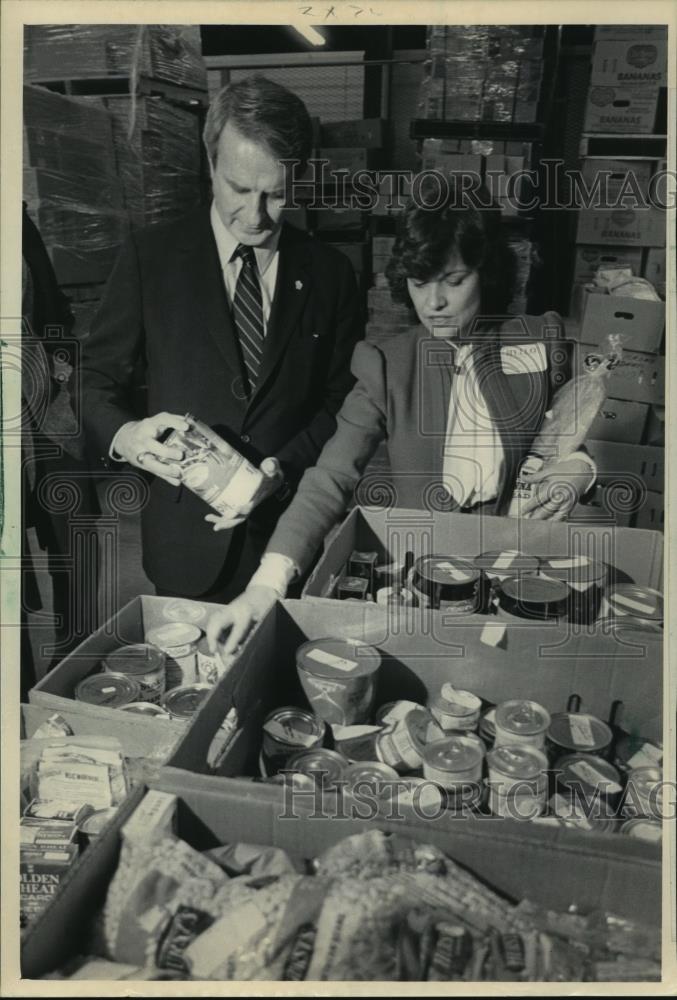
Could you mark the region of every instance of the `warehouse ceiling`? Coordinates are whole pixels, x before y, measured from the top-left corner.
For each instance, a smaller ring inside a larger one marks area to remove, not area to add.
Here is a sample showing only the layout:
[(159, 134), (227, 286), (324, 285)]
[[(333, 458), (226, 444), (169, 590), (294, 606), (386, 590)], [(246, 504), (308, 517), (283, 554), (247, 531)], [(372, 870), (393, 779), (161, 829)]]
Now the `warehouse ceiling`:
[[(205, 56), (240, 54), (244, 55), (286, 52), (292, 53), (319, 50), (289, 26), (248, 26), (210, 25), (201, 27), (203, 50)], [(321, 51), (364, 51), (367, 58), (377, 58), (384, 55), (391, 44), (393, 49), (425, 49), (425, 26), (332, 26), (321, 23), (313, 23), (326, 38), (326, 43), (321, 47)]]

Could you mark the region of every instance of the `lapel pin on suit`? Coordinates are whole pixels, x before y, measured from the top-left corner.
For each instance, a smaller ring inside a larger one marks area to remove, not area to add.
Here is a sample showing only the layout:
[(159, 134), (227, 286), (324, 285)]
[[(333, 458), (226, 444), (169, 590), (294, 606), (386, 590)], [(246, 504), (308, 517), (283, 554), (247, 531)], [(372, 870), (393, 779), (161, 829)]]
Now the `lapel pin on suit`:
[(295, 289), (298, 291), (302, 290), (303, 286), (303, 285), (302, 281), (297, 279), (295, 282)]

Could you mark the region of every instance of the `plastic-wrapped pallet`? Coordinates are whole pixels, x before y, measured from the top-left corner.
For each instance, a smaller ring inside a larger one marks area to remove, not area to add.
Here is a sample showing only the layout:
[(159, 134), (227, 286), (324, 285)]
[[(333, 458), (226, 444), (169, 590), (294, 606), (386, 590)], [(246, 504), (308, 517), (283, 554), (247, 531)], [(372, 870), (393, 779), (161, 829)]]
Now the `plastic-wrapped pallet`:
[(202, 56), (199, 26), (182, 25), (60, 24), (60, 25), (26, 25), (24, 47), (26, 81), (53, 81), (67, 79), (83, 79), (112, 76), (142, 76), (200, 90), (207, 90), (206, 68)]

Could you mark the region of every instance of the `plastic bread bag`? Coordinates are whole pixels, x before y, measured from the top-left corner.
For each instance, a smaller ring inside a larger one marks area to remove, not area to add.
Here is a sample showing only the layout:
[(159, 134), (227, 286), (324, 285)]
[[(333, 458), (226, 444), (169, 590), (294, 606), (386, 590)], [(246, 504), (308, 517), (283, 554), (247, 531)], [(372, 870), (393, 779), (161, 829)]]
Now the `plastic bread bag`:
[(553, 465), (575, 453), (583, 443), (607, 395), (607, 382), (610, 374), (622, 358), (621, 337), (616, 334), (610, 334), (607, 339), (607, 349), (590, 359), (586, 359), (585, 370), (562, 386), (555, 394), (551, 410), (546, 413), (543, 425), (533, 441), (519, 471), (508, 514), (512, 517), (519, 517), (526, 502), (531, 500), (535, 483)]

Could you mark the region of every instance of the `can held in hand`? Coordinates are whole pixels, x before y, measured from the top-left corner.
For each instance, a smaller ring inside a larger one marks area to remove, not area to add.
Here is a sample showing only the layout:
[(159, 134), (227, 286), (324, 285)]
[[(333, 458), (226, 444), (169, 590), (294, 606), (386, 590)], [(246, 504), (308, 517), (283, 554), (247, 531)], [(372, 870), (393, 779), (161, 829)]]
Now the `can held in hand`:
[(329, 724), (351, 725), (369, 722), (374, 702), (377, 676), (382, 657), (374, 647), (354, 641), (335, 638), (322, 638), (304, 643), (297, 652), (296, 659), (299, 677), (307, 698), (314, 713)]
[(569, 588), (561, 581), (552, 580), (537, 576), (511, 576), (495, 584), (496, 600), (498, 604), (498, 617), (505, 620), (537, 621), (537, 622), (562, 620), (566, 617), (569, 597)]
[(429, 704), (429, 708), (433, 717), (445, 732), (450, 731), (475, 731), (478, 727), (482, 702), (479, 697), (468, 691), (461, 689), (456, 689), (451, 683), (444, 683), (438, 695), (432, 698)]
[(181, 721), (189, 721), (208, 697), (212, 689), (209, 685), (201, 684), (192, 684), (171, 689), (163, 698), (162, 705), (172, 718)]
[(195, 623), (167, 622), (148, 631), (146, 635), (146, 642), (156, 646), (167, 655), (166, 665), (167, 687), (180, 686), (197, 682), (197, 647), (202, 634), (201, 630)]
[(548, 791), (548, 780), (547, 773), (548, 761), (544, 752), (531, 745), (512, 744), (497, 747), (487, 754), (489, 798), (489, 809), (495, 815), (521, 820), (529, 820), (543, 813), (546, 804)]
[(595, 754), (607, 757), (610, 750), (613, 738), (613, 733), (607, 724), (591, 715), (582, 713), (556, 713), (552, 717), (546, 736), (547, 746), (554, 760), (569, 753), (582, 752)]
[(651, 817), (661, 820), (663, 815), (663, 769), (654, 765), (632, 769), (627, 776), (627, 781), (622, 808), (622, 816), (632, 818), (640, 816)]
[(121, 708), (133, 702), (137, 701), (141, 694), (140, 686), (137, 681), (124, 674), (117, 674), (110, 672), (106, 672), (85, 677), (75, 688), (75, 699), (89, 704), (112, 708)]
[(608, 568), (606, 564), (592, 559), (584, 555), (570, 557), (559, 557), (553, 556), (543, 560), (540, 572), (543, 579), (557, 580), (565, 584), (569, 590), (567, 606), (567, 617), (570, 622), (578, 624), (590, 624), (597, 620), (601, 610), (604, 591), (608, 576)]
[(601, 757), (593, 755), (576, 753), (562, 757), (555, 764), (552, 770), (556, 773), (557, 786), (567, 794), (583, 796), (590, 803), (600, 803), (601, 815), (605, 815), (608, 809), (609, 816), (614, 810), (622, 791), (621, 779), (618, 770), (610, 763)]
[(465, 734), (450, 736), (429, 744), (424, 748), (423, 761), (423, 776), (445, 789), (457, 791), (463, 786), (481, 783), (485, 752), (485, 748), (482, 742), (477, 736)]
[(410, 588), (422, 606), (427, 606), (434, 610), (443, 610), (450, 614), (465, 615), (479, 612), (481, 605), (480, 580), (480, 572), (470, 561), (457, 557), (448, 557), (432, 555), (420, 558), (414, 564)]
[(321, 747), (325, 739), (326, 729), (325, 723), (311, 713), (292, 706), (286, 706), (274, 710), (268, 714), (263, 724), (263, 753), (267, 772), (272, 773), (286, 767), (289, 758), (300, 751)]
[(640, 629), (654, 629), (663, 627), (664, 607), (663, 595), (657, 590), (633, 584), (616, 584), (607, 591), (600, 616), (614, 620), (626, 626)]
[(542, 750), (545, 743), (545, 735), (551, 721), (550, 714), (543, 706), (533, 701), (525, 700), (510, 700), (497, 705), (495, 717), (495, 736), (494, 743), (496, 747), (511, 744), (528, 744)]
[(105, 672), (123, 674), (138, 683), (140, 687), (140, 696), (129, 700), (151, 702), (156, 704), (160, 702), (165, 691), (166, 681), (166, 654), (155, 646), (145, 643), (137, 643), (118, 648), (104, 658), (103, 663)]

